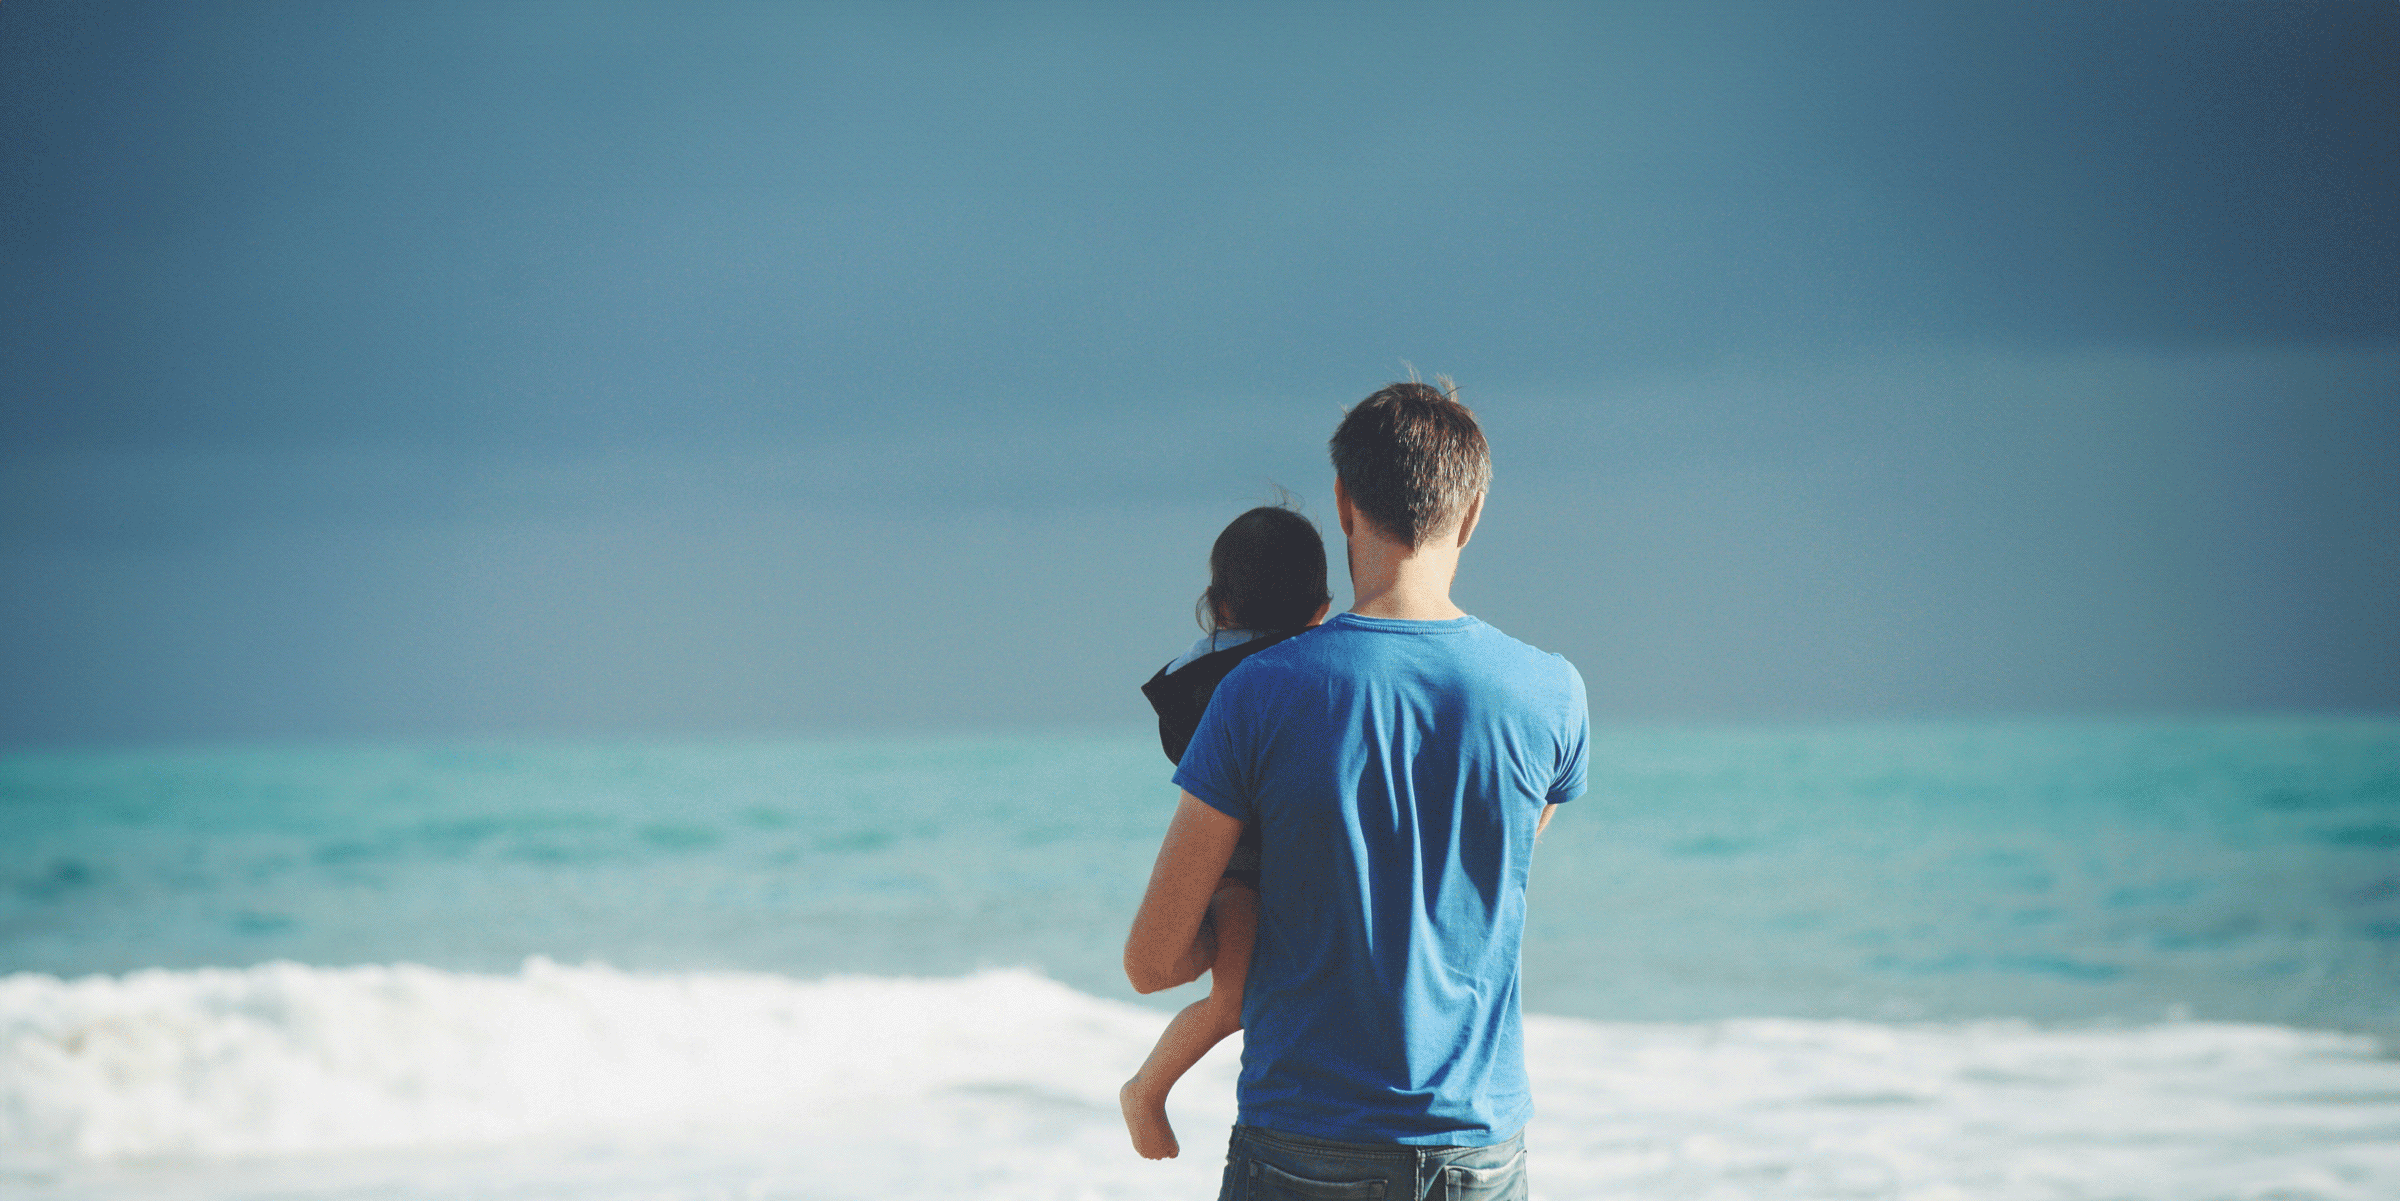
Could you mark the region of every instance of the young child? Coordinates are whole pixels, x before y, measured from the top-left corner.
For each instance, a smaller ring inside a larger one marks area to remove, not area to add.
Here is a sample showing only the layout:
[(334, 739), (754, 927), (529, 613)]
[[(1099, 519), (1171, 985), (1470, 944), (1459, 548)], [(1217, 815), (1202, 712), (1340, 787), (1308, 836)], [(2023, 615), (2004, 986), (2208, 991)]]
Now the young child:
[[(1211, 581), (1197, 607), (1206, 635), (1141, 686), (1158, 714), (1161, 743), (1169, 759), (1179, 763), (1216, 686), (1243, 659), (1318, 624), (1330, 607), (1323, 542), (1313, 524), (1289, 507), (1261, 506), (1239, 516), (1217, 537), (1210, 554)], [(1256, 926), (1260, 855), (1259, 831), (1254, 824), (1245, 829), (1213, 897), (1207, 920), (1216, 937), (1209, 995), (1178, 1012), (1136, 1074), (1120, 1090), (1121, 1108), (1137, 1153), (1152, 1159), (1175, 1157), (1180, 1150), (1163, 1106), (1171, 1086), (1217, 1043), (1240, 1027), (1243, 990)]]

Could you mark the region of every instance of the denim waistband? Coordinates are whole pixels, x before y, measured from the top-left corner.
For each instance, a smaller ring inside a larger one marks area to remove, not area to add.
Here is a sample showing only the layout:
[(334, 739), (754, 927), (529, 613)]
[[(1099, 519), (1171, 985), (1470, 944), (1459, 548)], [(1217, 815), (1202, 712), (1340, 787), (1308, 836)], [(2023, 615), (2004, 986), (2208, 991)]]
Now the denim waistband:
[(1522, 1201), (1529, 1195), (1521, 1131), (1498, 1143), (1476, 1146), (1344, 1142), (1238, 1124), (1232, 1131), (1219, 1201), (1247, 1201), (1300, 1196), (1382, 1201)]
[(1465, 1151), (1503, 1150), (1521, 1142), (1523, 1134), (1521, 1130), (1493, 1144), (1432, 1144), (1356, 1143), (1325, 1139), (1257, 1126), (1238, 1124), (1232, 1128), (1235, 1135), (1262, 1139), (1312, 1151), (1357, 1156), (1418, 1160)]

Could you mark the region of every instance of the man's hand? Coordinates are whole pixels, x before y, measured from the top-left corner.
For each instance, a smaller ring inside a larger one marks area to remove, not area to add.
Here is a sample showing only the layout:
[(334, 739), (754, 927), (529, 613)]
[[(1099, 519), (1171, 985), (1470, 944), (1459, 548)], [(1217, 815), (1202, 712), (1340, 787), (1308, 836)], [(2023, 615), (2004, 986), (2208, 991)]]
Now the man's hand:
[(1211, 899), (1244, 825), (1185, 792), (1166, 834), (1145, 893), (1129, 933), (1124, 956), (1126, 976), (1136, 991), (1144, 994), (1191, 982), (1207, 971), (1215, 956), (1214, 929), (1203, 929)]
[(1204, 918), (1199, 931), (1175, 963), (1170, 974), (1172, 981), (1170, 987), (1197, 980), (1199, 976), (1213, 969), (1217, 947), (1217, 939), (1214, 921)]

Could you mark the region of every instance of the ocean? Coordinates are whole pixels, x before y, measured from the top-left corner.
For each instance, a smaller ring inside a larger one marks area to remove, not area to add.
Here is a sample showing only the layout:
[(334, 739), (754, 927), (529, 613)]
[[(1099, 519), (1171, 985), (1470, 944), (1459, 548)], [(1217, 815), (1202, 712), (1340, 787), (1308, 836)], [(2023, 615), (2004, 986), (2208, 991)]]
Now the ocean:
[[(130, 1198), (1194, 1198), (1214, 1196), (1239, 1046), (1222, 1046), (1181, 1084), (1170, 1107), (1185, 1155), (1159, 1164), (1131, 1154), (1114, 1095), (1187, 989), (1136, 999), (1117, 970), (1120, 943), (1175, 796), (1153, 736), (1129, 730), (1044, 736), (655, 744), (240, 748), (16, 754), (0, 758), (0, 1197), (45, 1201)], [(1527, 1046), (1540, 1114), (1528, 1131), (1536, 1197), (2391, 1201), (2400, 1182), (2400, 719), (2297, 718), (2236, 721), (2010, 722), (1596, 730), (1589, 794), (1560, 812), (1535, 857), (1524, 965)]]

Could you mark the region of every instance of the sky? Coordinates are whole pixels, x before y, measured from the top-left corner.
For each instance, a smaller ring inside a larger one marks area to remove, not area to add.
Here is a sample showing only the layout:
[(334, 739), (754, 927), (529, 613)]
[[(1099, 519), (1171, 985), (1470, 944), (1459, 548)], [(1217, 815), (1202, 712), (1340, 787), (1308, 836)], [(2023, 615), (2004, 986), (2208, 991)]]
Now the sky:
[(441, 739), (714, 737), (1138, 726), (1139, 683), (1190, 640), (1209, 541), (1232, 515), (1289, 494), (1337, 541), (1324, 443), (1345, 406), (1410, 371), (1452, 375), (1492, 441), (1495, 482), (1455, 593), (1466, 609), (1581, 668), (1600, 722), (1839, 721), (2400, 710), (2400, 256), (2397, 252), (2400, 4), (139, 4), (12, 0), (0, 8), (0, 678), (0, 747)]

